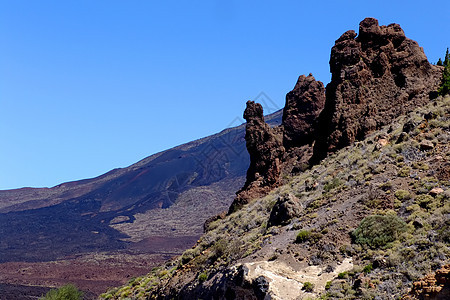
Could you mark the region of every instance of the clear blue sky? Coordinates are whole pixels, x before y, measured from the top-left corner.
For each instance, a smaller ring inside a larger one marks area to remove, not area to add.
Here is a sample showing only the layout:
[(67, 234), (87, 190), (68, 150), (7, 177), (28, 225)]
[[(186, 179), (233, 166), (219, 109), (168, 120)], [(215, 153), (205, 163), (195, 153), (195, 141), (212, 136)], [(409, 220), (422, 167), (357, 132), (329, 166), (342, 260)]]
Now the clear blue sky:
[(436, 62), (450, 45), (450, 1), (196, 1), (54, 0), (0, 0), (0, 185), (0, 189), (25, 187), (50, 187), (63, 182), (97, 176), (114, 168), (127, 166), (153, 153), (218, 132), (242, 116), (246, 100), (253, 99), (261, 92), (265, 92), (279, 108), (283, 107), (285, 94), (292, 89), (299, 75), (311, 73), (326, 84), (330, 79), (328, 62), (331, 48), (338, 37), (348, 29), (357, 30), (359, 22), (366, 17), (376, 17), (381, 24), (399, 23), (409, 37), (419, 42), (431, 62)]

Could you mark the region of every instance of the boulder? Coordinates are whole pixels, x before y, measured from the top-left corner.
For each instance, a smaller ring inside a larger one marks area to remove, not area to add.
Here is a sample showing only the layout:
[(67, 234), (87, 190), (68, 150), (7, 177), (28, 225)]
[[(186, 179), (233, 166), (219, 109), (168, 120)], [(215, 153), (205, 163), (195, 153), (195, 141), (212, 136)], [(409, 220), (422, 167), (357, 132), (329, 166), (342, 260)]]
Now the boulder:
[(268, 223), (268, 227), (273, 226), (282, 225), (286, 225), (293, 218), (299, 215), (302, 209), (302, 206), (298, 198), (290, 194), (284, 196), (280, 196), (277, 200), (271, 212)]

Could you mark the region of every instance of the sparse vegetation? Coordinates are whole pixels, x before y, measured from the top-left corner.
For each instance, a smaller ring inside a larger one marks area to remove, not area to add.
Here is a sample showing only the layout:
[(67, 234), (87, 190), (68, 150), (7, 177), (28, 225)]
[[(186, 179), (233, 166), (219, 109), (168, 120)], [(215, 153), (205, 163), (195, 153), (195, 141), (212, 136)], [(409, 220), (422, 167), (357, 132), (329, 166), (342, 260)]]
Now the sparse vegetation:
[(296, 236), (295, 243), (303, 243), (308, 241), (317, 242), (322, 236), (322, 234), (317, 232), (313, 232), (308, 230), (300, 230)]
[[(333, 262), (342, 262), (342, 257), (352, 257), (355, 265), (352, 270), (342, 271), (319, 288), (315, 281), (308, 279), (308, 283), (315, 284), (313, 291), (325, 290), (317, 299), (373, 299), (378, 295), (389, 295), (400, 296), (406, 293), (413, 281), (449, 261), (450, 223), (447, 217), (450, 212), (449, 187), (448, 179), (439, 173), (442, 162), (450, 158), (447, 147), (448, 139), (440, 137), (434, 144), (436, 148), (424, 151), (418, 145), (423, 138), (434, 139), (443, 134), (437, 132), (442, 128), (450, 128), (450, 97), (436, 99), (436, 105), (420, 109), (397, 120), (394, 124), (382, 129), (384, 135), (389, 131), (390, 144), (376, 149), (377, 132), (358, 144), (339, 151), (324, 159), (323, 163), (293, 177), (286, 178), (287, 183), (263, 198), (257, 199), (244, 206), (240, 210), (217, 221), (211, 229), (203, 235), (195, 247), (185, 252), (175, 263), (181, 273), (185, 271), (192, 280), (186, 287), (194, 289), (209, 279), (214, 282), (214, 275), (236, 265), (236, 261), (269, 261), (269, 265), (298, 261), (303, 264), (325, 267)], [(140, 293), (149, 299), (153, 290), (164, 290), (167, 284), (180, 278), (178, 270), (171, 272), (174, 264), (160, 267), (168, 272), (160, 279), (161, 269), (140, 279), (136, 279), (128, 290), (121, 288), (109, 293), (119, 300), (122, 292), (130, 298), (136, 297)], [(304, 210), (287, 225), (266, 227), (270, 212), (277, 198), (288, 193), (295, 194)], [(403, 125), (410, 120), (415, 124), (407, 139), (402, 141), (399, 148), (395, 144), (402, 132)], [(423, 121), (426, 115), (432, 115), (435, 120), (432, 126)], [(436, 193), (430, 192), (435, 188), (442, 188), (444, 192)], [(437, 154), (443, 158), (436, 160)]]
[(205, 272), (203, 272), (199, 274), (198, 279), (200, 283), (201, 283), (205, 282), (208, 278), (208, 274)]
[(310, 282), (304, 282), (303, 284), (303, 288), (301, 288), (307, 292), (313, 292), (314, 290), (314, 284)]
[(395, 197), (399, 200), (406, 200), (410, 199), (410, 193), (408, 191), (399, 189), (400, 190), (398, 190), (394, 193)]
[(57, 289), (53, 289), (46, 293), (45, 297), (40, 298), (40, 300), (81, 300), (83, 297), (83, 292), (79, 291), (74, 285), (70, 284), (61, 287)]
[(369, 216), (363, 219), (361, 223), (358, 227), (352, 234), (356, 243), (360, 244), (367, 245), (372, 248), (377, 248), (382, 247), (386, 245), (391, 242), (395, 241), (398, 237), (400, 233), (406, 231), (406, 223), (397, 216), (392, 214), (386, 215), (375, 215)]

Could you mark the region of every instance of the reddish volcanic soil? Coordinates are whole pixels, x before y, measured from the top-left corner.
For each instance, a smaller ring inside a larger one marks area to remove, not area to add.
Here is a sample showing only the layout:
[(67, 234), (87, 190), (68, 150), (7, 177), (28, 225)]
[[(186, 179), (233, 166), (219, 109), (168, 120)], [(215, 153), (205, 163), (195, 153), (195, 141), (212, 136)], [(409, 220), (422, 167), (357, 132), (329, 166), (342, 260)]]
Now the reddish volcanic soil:
[(75, 256), (51, 262), (9, 262), (0, 264), (0, 300), (23, 299), (34, 299), (45, 294), (49, 287), (58, 287), (68, 283), (72, 283), (85, 292), (86, 299), (94, 299), (100, 294), (112, 287), (116, 287), (125, 283), (132, 278), (146, 274), (154, 267), (174, 256), (180, 254), (195, 243), (198, 237), (157, 237), (149, 238), (133, 245), (132, 249), (107, 253), (94, 253)]

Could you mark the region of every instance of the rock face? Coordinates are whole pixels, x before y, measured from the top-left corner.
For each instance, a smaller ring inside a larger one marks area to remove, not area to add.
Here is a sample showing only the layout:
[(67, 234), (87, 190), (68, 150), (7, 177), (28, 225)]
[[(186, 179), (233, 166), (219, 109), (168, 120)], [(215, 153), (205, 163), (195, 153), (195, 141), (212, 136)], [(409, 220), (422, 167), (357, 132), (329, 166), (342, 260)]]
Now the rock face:
[[(437, 90), (441, 82), (443, 68), (430, 64), (422, 49), (415, 41), (408, 39), (398, 24), (379, 26), (377, 19), (367, 18), (360, 23), (358, 37), (354, 30), (347, 31), (337, 40), (331, 52), (330, 65), (332, 79), (325, 89), (323, 83), (317, 80), (310, 74), (300, 76), (293, 90), (286, 95), (286, 102), (281, 126), (271, 129), (264, 121), (262, 106), (249, 100), (243, 117), (247, 120), (246, 135), (247, 147), (251, 161), (245, 185), (238, 193), (230, 212), (254, 198), (263, 196), (280, 183), (280, 174), (301, 172), (309, 165), (318, 163), (329, 153), (363, 139), (371, 132), (391, 122), (395, 118), (410, 111), (437, 96)], [(423, 147), (434, 147), (428, 144)]]
[(272, 128), (264, 121), (263, 109), (261, 104), (249, 100), (246, 105), (246, 109), (243, 116), (247, 122), (245, 138), (247, 150), (250, 155), (250, 165), (247, 171), (246, 183), (242, 189), (237, 194), (237, 196), (230, 208), (230, 212), (234, 211), (239, 207), (248, 202), (248, 200), (262, 195), (274, 187), (278, 185), (281, 171), (281, 160), (285, 151), (282, 142), (282, 136), (277, 130)]
[(286, 95), (286, 103), (283, 112), (283, 117), (282, 122), (284, 128), (283, 137), (283, 143), (286, 148), (297, 147), (312, 143), (314, 139), (314, 131), (317, 123), (317, 119), (325, 104), (325, 89), (323, 83), (315, 80), (311, 73), (308, 76), (302, 75), (299, 78), (293, 90)]
[[(229, 211), (232, 212), (253, 198), (262, 196), (279, 184), (281, 172), (283, 171), (283, 165), (294, 165), (298, 162), (306, 163), (311, 156), (312, 148), (309, 144), (313, 143), (315, 130), (317, 123), (317, 118), (325, 103), (325, 89), (323, 83), (317, 80), (310, 74), (300, 76), (293, 90), (286, 95), (286, 103), (283, 113), (282, 126), (271, 128), (264, 121), (262, 106), (249, 100), (243, 117), (247, 120), (246, 131), (246, 141), (247, 149), (250, 155), (250, 166), (247, 172), (247, 179), (245, 185), (239, 192)], [(288, 149), (289, 155), (285, 156)]]
[(368, 133), (389, 123), (398, 116), (409, 112), (414, 108), (425, 103), (436, 96), (436, 92), (442, 77), (442, 68), (430, 64), (421, 47), (414, 41), (406, 37), (399, 24), (391, 24), (387, 26), (379, 26), (377, 19), (367, 18), (360, 23), (359, 30), (359, 36), (352, 30), (346, 32), (337, 40), (331, 52), (330, 67), (332, 78), (326, 89), (326, 101), (324, 109), (319, 118), (318, 135), (314, 150), (313, 163), (325, 157), (328, 152), (335, 151), (365, 137)]
[(247, 149), (250, 155), (250, 165), (247, 174), (246, 186), (255, 181), (261, 179), (268, 185), (275, 185), (278, 181), (280, 170), (280, 159), (284, 153), (284, 149), (281, 143), (280, 135), (278, 135), (274, 129), (270, 128), (268, 124), (265, 123), (263, 113), (263, 109), (261, 105), (252, 101), (247, 101), (247, 107), (244, 113), (244, 117), (247, 122), (245, 138)]

